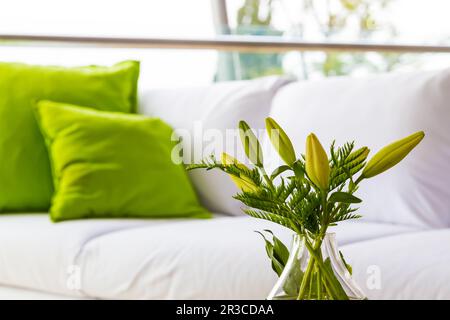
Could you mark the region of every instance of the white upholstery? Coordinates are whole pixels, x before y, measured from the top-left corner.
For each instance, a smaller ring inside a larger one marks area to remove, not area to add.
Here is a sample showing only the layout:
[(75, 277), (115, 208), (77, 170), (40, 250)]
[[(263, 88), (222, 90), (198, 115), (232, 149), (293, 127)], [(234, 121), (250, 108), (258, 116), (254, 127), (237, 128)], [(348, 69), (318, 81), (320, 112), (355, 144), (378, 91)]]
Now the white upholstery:
[[(371, 299), (450, 299), (450, 249), (450, 229), (433, 230), (429, 227), (450, 227), (450, 191), (447, 187), (450, 169), (450, 134), (449, 130), (450, 71), (378, 76), (366, 79), (339, 78), (314, 82), (290, 84), (279, 90), (288, 81), (274, 77), (245, 82), (223, 83), (199, 88), (144, 90), (139, 110), (144, 114), (161, 117), (177, 129), (192, 131), (196, 120), (205, 128), (223, 130), (235, 128), (239, 120), (244, 119), (254, 128), (262, 128), (275, 94), (272, 113), (292, 138), (299, 152), (303, 151), (304, 138), (311, 131), (315, 131), (325, 145), (335, 136), (339, 143), (355, 138), (373, 148), (373, 152), (384, 144), (417, 130), (426, 130), (426, 139), (404, 162), (387, 174), (361, 185), (361, 197), (365, 200), (359, 212), (368, 219), (344, 222), (328, 231), (336, 233), (338, 244), (353, 267), (355, 279)], [(289, 246), (292, 232), (280, 226), (240, 214), (240, 204), (230, 197), (237, 191), (229, 178), (219, 173), (198, 171), (190, 175), (204, 204), (214, 212), (222, 212), (210, 220), (127, 220), (117, 219), (69, 221), (53, 224), (47, 214), (26, 214), (0, 215), (0, 297), (34, 299), (60, 298), (193, 299), (264, 299), (277, 279), (265, 254), (264, 243), (256, 230), (270, 229)], [(370, 276), (379, 271), (381, 290), (372, 290)], [(279, 162), (278, 155), (271, 153), (265, 157), (274, 164)], [(74, 275), (79, 281), (80, 288), (73, 288)], [(243, 150), (235, 150), (239, 158)]]
[(76, 259), (85, 244), (97, 236), (117, 230), (138, 226), (148, 222), (139, 220), (87, 220), (71, 221), (67, 223), (51, 223), (48, 214), (33, 214), (22, 214), (0, 215), (0, 285), (7, 285), (34, 289), (48, 292), (65, 294), (73, 296), (80, 295), (75, 291), (70, 289), (67, 283), (71, 266), (76, 266)]
[[(76, 297), (97, 298), (158, 299), (264, 299), (276, 280), (265, 252), (263, 239), (253, 231), (270, 229), (289, 246), (291, 237), (290, 231), (275, 224), (247, 217), (229, 217), (218, 215), (210, 220), (123, 220), (119, 219), (70, 221), (54, 224), (48, 218), (47, 214), (18, 215), (0, 216), (0, 286), (11, 286)], [(337, 227), (338, 243), (345, 244), (403, 233), (414, 232), (418, 229), (399, 226), (351, 222)], [(79, 290), (68, 285), (72, 266), (77, 267), (81, 276)]]
[[(233, 132), (237, 139), (228, 139), (226, 134), (236, 130), (240, 120), (246, 120), (252, 128), (263, 128), (265, 119), (269, 113), (272, 99), (278, 89), (290, 80), (278, 77), (267, 77), (255, 80), (217, 83), (210, 86), (174, 89), (153, 89), (143, 90), (140, 102), (140, 112), (147, 115), (160, 117), (174, 127), (183, 139), (183, 154), (186, 163), (197, 163), (214, 152), (219, 159), (221, 152), (226, 151), (243, 161), (245, 160), (237, 132)], [(203, 204), (212, 211), (235, 215), (241, 215), (240, 204), (231, 197), (238, 191), (227, 175), (220, 172), (206, 172), (202, 170), (190, 172), (191, 179), (198, 193)], [(217, 136), (225, 139), (211, 140)]]
[(355, 279), (370, 299), (450, 299), (450, 229), (441, 229), (387, 237), (380, 239), (355, 243), (341, 248), (347, 260), (353, 267)]
[[(205, 221), (196, 221), (170, 224), (155, 228), (151, 226), (106, 235), (90, 242), (83, 251), (79, 263), (85, 267), (83, 281), (84, 293), (92, 297), (138, 299), (265, 299), (276, 280), (276, 275), (272, 270), (264, 248), (264, 243), (258, 234), (252, 231), (270, 229), (289, 246), (291, 237), (290, 231), (274, 224), (246, 217), (228, 217)], [(410, 228), (389, 226), (385, 229), (380, 226), (372, 226), (368, 224), (362, 224), (354, 228), (338, 228), (338, 241), (348, 243), (355, 239), (371, 239), (387, 235), (415, 231)]]
[(360, 219), (350, 220), (341, 222), (336, 226), (328, 228), (328, 232), (335, 233), (338, 246), (340, 246), (384, 237), (394, 235), (425, 230), (421, 228), (403, 225), (390, 224), (364, 221)]
[(0, 300), (66, 300), (83, 299), (87, 298), (77, 298), (72, 296), (57, 294), (53, 294), (45, 292), (28, 289), (20, 288), (9, 286), (0, 286)]
[[(314, 132), (327, 148), (335, 138), (338, 145), (356, 139), (356, 146), (368, 145), (372, 155), (386, 144), (420, 130), (425, 131), (426, 136), (420, 145), (403, 161), (390, 171), (363, 182), (357, 194), (363, 199), (360, 211), (366, 220), (430, 227), (450, 227), (450, 189), (448, 185), (450, 178), (450, 69), (442, 71), (379, 75), (363, 78), (336, 77), (325, 80), (294, 83), (286, 86), (279, 91), (274, 99), (271, 115), (285, 130), (292, 139), (297, 152), (304, 152), (305, 139), (310, 132)], [(272, 164), (278, 162), (278, 155), (271, 153)]]

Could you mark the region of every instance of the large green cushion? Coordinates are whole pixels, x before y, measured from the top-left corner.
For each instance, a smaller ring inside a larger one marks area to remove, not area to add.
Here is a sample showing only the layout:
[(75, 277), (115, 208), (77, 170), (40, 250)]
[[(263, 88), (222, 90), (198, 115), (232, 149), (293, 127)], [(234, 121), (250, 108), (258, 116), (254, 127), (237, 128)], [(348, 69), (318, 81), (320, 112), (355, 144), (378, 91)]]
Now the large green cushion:
[(93, 66), (70, 68), (47, 66), (33, 66), (24, 64), (6, 63), (0, 63), (0, 212), (41, 211), (48, 210), (53, 190), (48, 156), (44, 142), (33, 114), (32, 107), (36, 100), (47, 99), (57, 101), (83, 105), (95, 108), (115, 111), (130, 112), (135, 111), (137, 96), (137, 83), (139, 72), (139, 63), (135, 61), (126, 61), (110, 67)]
[(36, 107), (36, 113), (49, 150), (53, 171), (55, 190), (50, 212), (53, 221), (72, 219), (98, 217), (151, 217), (156, 218), (179, 217), (210, 217), (210, 213), (200, 206), (184, 167), (172, 151), (176, 143), (172, 138), (172, 129), (161, 120), (144, 116), (102, 111), (42, 100)]

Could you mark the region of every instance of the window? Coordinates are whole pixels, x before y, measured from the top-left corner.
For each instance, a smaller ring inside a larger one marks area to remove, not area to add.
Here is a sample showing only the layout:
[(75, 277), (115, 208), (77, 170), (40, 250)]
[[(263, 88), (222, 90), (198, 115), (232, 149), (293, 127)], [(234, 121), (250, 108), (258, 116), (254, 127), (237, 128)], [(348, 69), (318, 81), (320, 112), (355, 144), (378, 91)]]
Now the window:
[[(15, 0), (3, 5), (0, 14), (0, 34), (27, 34), (50, 35), (144, 37), (210, 37), (214, 35), (210, 1), (206, 0), (187, 1), (183, 0), (72, 0), (39, 0), (35, 1), (23, 0)], [(0, 60), (44, 64), (73, 65), (98, 64), (110, 64), (125, 59), (136, 59), (142, 61), (141, 86), (163, 87), (177, 85), (181, 86), (210, 83), (214, 78), (217, 62), (217, 51), (169, 50), (110, 49), (100, 48), (54, 47), (41, 47), (33, 48), (17, 47), (3, 47), (0, 51)]]
[[(40, 0), (36, 1), (16, 0), (5, 2), (0, 11), (0, 34), (25, 34), (114, 37), (210, 38), (218, 34), (288, 37), (310, 41), (383, 42), (421, 44), (450, 44), (450, 21), (447, 17), (450, 7), (450, 2), (442, 0), (212, 0), (183, 0)], [(108, 64), (125, 59), (140, 59), (143, 65), (141, 79), (142, 86), (163, 86), (204, 84), (213, 81), (248, 79), (271, 74), (289, 74), (299, 78), (310, 78), (349, 74), (355, 75), (396, 70), (447, 67), (450, 63), (450, 54), (416, 54), (321, 52), (252, 53), (222, 52), (211, 50), (157, 50), (62, 47), (24, 47), (3, 43), (0, 53), (0, 60), (48, 64), (80, 65), (85, 64)]]
[[(450, 2), (441, 0), (421, 1), (417, 0), (242, 0), (227, 0), (228, 27), (222, 29), (229, 34), (276, 35), (287, 37), (298, 37), (306, 41), (369, 42), (423, 44), (450, 44), (450, 21), (447, 14), (450, 8)], [(402, 54), (358, 53), (290, 52), (292, 53), (265, 55), (232, 54), (233, 58), (228, 57), (230, 69), (225, 75), (247, 78), (265, 74), (290, 73), (299, 78), (306, 78), (350, 74), (362, 74), (406, 69), (447, 67), (450, 63), (450, 54)]]
[(62, 1), (57, 0), (13, 0), (3, 3), (0, 13), (0, 33), (38, 34), (92, 36), (150, 37), (208, 37), (214, 35), (213, 22), (211, 15), (211, 6), (209, 0), (197, 0), (193, 1), (173, 0), (69, 0)]

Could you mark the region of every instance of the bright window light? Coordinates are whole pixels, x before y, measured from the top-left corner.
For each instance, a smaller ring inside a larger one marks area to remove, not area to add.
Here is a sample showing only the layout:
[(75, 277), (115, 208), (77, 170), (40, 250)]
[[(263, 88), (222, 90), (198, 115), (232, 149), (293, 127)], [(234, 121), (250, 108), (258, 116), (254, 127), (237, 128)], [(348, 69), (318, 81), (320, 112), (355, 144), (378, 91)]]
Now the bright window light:
[[(4, 2), (0, 13), (0, 34), (66, 35), (71, 36), (114, 37), (205, 38), (213, 37), (218, 33), (240, 35), (294, 37), (308, 41), (329, 41), (425, 44), (450, 44), (450, 2), (443, 0), (303, 0), (224, 0), (226, 12), (214, 10), (222, 6), (212, 6), (215, 0), (50, 0), (13, 0)], [(269, 75), (287, 74), (303, 79), (350, 74), (355, 76), (370, 73), (448, 67), (450, 60), (450, 54), (400, 54), (299, 52), (257, 54), (206, 50), (158, 50), (55, 47), (26, 47), (2, 46), (0, 52), (0, 60), (45, 64), (77, 65), (92, 64), (110, 64), (122, 59), (136, 59), (142, 61), (141, 85), (163, 87), (177, 85), (202, 85), (217, 81), (247, 79)]]
[(69, 0), (62, 1), (57, 0), (16, 0), (3, 3), (0, 12), (0, 33), (65, 35), (100, 36), (157, 37), (205, 37), (214, 35), (213, 21), (211, 14), (211, 5), (209, 0), (197, 0), (193, 1), (179, 0)]

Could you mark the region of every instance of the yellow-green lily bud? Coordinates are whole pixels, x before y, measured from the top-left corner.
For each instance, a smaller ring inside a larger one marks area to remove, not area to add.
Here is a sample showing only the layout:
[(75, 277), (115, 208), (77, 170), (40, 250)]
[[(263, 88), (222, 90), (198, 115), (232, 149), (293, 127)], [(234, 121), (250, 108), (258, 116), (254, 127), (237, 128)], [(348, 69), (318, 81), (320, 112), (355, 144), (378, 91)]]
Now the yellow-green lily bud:
[[(246, 176), (242, 175), (240, 177), (234, 176), (236, 175), (229, 174), (230, 178), (231, 178), (238, 188), (245, 192), (257, 192), (258, 190), (258, 186), (254, 184), (252, 180)], [(235, 158), (225, 153), (222, 153), (221, 157), (221, 161), (223, 165), (233, 165), (233, 164), (241, 168), (249, 169), (245, 165), (241, 163)]]
[(262, 149), (259, 142), (257, 138), (248, 124), (244, 121), (239, 121), (239, 131), (242, 144), (244, 148), (245, 153), (248, 159), (255, 165), (259, 167), (263, 167), (263, 156)]
[(313, 183), (318, 187), (323, 190), (327, 190), (329, 186), (329, 182), (330, 170), (329, 161), (326, 153), (320, 142), (316, 136), (312, 133), (307, 137), (306, 144), (306, 152), (305, 169), (308, 176)]
[(362, 178), (370, 178), (375, 176), (389, 169), (394, 166), (407, 156), (411, 150), (418, 145), (425, 135), (423, 131), (419, 131), (409, 136), (397, 141), (390, 144), (386, 146), (376, 153), (369, 161), (364, 169), (362, 173)]
[(266, 129), (269, 137), (273, 146), (276, 150), (280, 156), (287, 165), (292, 166), (295, 161), (296, 161), (296, 157), (294, 149), (292, 144), (289, 138), (285, 132), (274, 119), (268, 117), (265, 121), (266, 125)]

